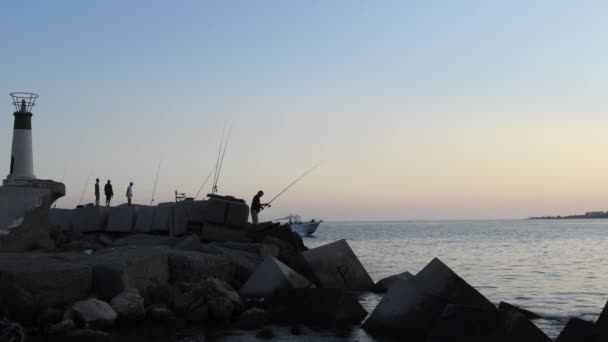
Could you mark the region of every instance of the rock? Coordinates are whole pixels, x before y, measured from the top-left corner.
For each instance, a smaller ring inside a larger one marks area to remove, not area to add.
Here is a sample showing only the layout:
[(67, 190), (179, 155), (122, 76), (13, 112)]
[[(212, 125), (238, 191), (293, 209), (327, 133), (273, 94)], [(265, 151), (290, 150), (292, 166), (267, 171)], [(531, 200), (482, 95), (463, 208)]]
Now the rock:
[(224, 256), (228, 258), (235, 266), (235, 278), (244, 282), (254, 273), (257, 268), (263, 261), (263, 259), (255, 254), (231, 249), (222, 247), (214, 247), (218, 251)]
[(106, 229), (108, 214), (108, 207), (98, 207), (94, 206), (92, 207), (85, 207), (76, 209), (73, 218), (72, 226), (74, 231), (83, 233), (92, 232), (96, 232), (105, 231)]
[(311, 267), (314, 273), (320, 282), (321, 286), (329, 288), (344, 288), (357, 291), (363, 291), (372, 289), (374, 285), (373, 281), (346, 241), (344, 239), (319, 247), (303, 252), (302, 254)]
[(85, 298), (91, 289), (92, 281), (92, 271), (89, 266), (56, 259), (47, 255), (29, 254), (14, 254), (4, 253), (0, 259), (0, 287), (5, 305), (12, 317), (22, 322), (33, 322), (41, 310), (49, 307), (66, 305), (74, 301)]
[(145, 206), (141, 205), (143, 206), (138, 206), (138, 210), (134, 230), (137, 233), (148, 233), (152, 232), (153, 219), (154, 219), (155, 206)]
[(315, 287), (312, 283), (284, 264), (278, 260), (272, 257), (267, 257), (264, 261), (241, 288), (239, 292), (242, 297), (246, 299), (264, 298), (266, 300), (270, 299), (277, 288), (296, 288)]
[(491, 302), (437, 258), (435, 258), (417, 274), (414, 279), (419, 285), (427, 291), (445, 299), (449, 304), (457, 304), (471, 306), (477, 306), (482, 308), (491, 309), (497, 308)]
[(295, 326), (290, 329), (291, 334), (295, 336), (297, 336), (302, 335), (302, 331), (300, 327)]
[(144, 319), (145, 317), (144, 299), (139, 295), (139, 291), (136, 289), (128, 289), (114, 297), (110, 302), (110, 306), (116, 311), (118, 320), (121, 321), (136, 321)]
[(146, 311), (147, 318), (153, 321), (162, 322), (166, 322), (166, 321), (174, 319), (175, 317), (174, 313), (164, 305), (160, 304), (156, 304), (147, 306)]
[(48, 327), (44, 332), (48, 335), (64, 335), (73, 330), (76, 329), (76, 325), (72, 319), (64, 319), (59, 322)]
[(549, 338), (529, 320), (519, 312), (510, 310), (501, 310), (450, 304), (445, 309), (437, 321), (432, 331), (425, 341), (432, 342), (457, 341), (502, 341), (525, 342), (552, 342)]
[(270, 309), (270, 315), (273, 322), (295, 323), (302, 324), (310, 324), (324, 326), (349, 325), (354, 324), (361, 321), (367, 314), (365, 310), (351, 293), (344, 289), (330, 288), (284, 288), (276, 290), (269, 305)]
[(54, 250), (55, 250), (55, 241), (49, 238), (50, 239), (42, 239), (37, 241), (36, 245), (36, 249), (38, 249), (46, 252), (50, 252)]
[(72, 310), (74, 313), (76, 319), (86, 324), (90, 323), (98, 327), (112, 327), (117, 317), (117, 314), (108, 303), (94, 298), (89, 298), (89, 299), (77, 302), (72, 306)]
[(161, 203), (155, 208), (151, 228), (151, 232), (160, 232), (167, 233), (173, 230), (173, 219), (174, 209), (175, 203), (171, 202), (166, 203)]
[(138, 206), (134, 205), (123, 205), (109, 208), (108, 220), (107, 225), (106, 231), (111, 232), (133, 232), (138, 210)]
[(169, 252), (170, 283), (185, 282), (198, 282), (212, 276), (227, 282), (231, 282), (235, 274), (235, 266), (230, 259), (224, 256), (215, 255), (204, 253), (185, 251), (174, 251)]
[(197, 235), (193, 234), (181, 238), (174, 244), (173, 249), (177, 250), (188, 251), (201, 251), (201, 243), (200, 239)]
[(176, 203), (174, 207), (174, 223), (172, 233), (175, 236), (180, 236), (189, 232), (191, 225), (197, 226), (199, 231), (203, 223), (203, 214), (207, 206), (207, 201), (182, 201)]
[(265, 328), (261, 330), (256, 334), (256, 338), (265, 339), (271, 339), (275, 337), (275, 335), (272, 329), (270, 328)]
[(362, 328), (368, 331), (390, 335), (396, 335), (406, 339), (418, 340), (424, 338), (432, 329), (436, 319), (441, 315), (446, 303), (444, 300), (428, 292), (413, 280), (396, 280), (393, 285), (385, 295), (366, 321), (363, 323)]
[(51, 226), (58, 226), (61, 231), (72, 231), (72, 223), (74, 212), (74, 210), (70, 209), (51, 208), (50, 210), (49, 221)]
[(79, 329), (68, 332), (62, 341), (69, 342), (108, 342), (112, 341), (111, 335), (105, 332), (97, 330), (87, 329)]
[(237, 292), (227, 283), (221, 280), (214, 278), (210, 278), (205, 282), (206, 290), (206, 295), (210, 316), (212, 319), (220, 321), (230, 319), (232, 316), (240, 314), (243, 310), (243, 305)]
[(56, 308), (50, 307), (45, 309), (44, 309), (40, 315), (38, 316), (37, 321), (38, 325), (41, 326), (51, 325), (60, 322), (63, 318), (63, 311)]
[(188, 310), (187, 317), (188, 321), (197, 323), (206, 322), (208, 319), (210, 314), (209, 311), (209, 307), (207, 303), (203, 300), (199, 300), (192, 303)]
[(245, 329), (247, 330), (260, 328), (264, 326), (268, 320), (267, 315), (265, 311), (259, 308), (251, 308), (240, 315), (236, 326), (240, 329)]
[(201, 239), (204, 241), (216, 241), (221, 242), (226, 241), (249, 242), (246, 229), (238, 227), (232, 227), (215, 223), (207, 222), (203, 224), (201, 234)]
[(395, 281), (399, 279), (404, 280), (409, 280), (414, 278), (414, 276), (410, 273), (408, 272), (404, 272), (402, 273), (387, 277), (379, 281), (374, 285), (374, 289), (372, 290), (375, 292), (382, 293), (386, 293), (395, 282)]
[(597, 325), (600, 331), (601, 339), (603, 341), (608, 341), (608, 301), (605, 306), (595, 324)]
[(568, 322), (555, 341), (556, 342), (599, 342), (604, 340), (600, 339), (601, 333), (600, 327), (593, 323), (577, 318), (571, 318)]
[(97, 237), (97, 241), (103, 245), (105, 246), (109, 246), (113, 244), (113, 240), (109, 235), (105, 234), (101, 234)]
[(498, 309), (505, 310), (509, 310), (516, 311), (522, 314), (527, 318), (532, 320), (542, 318), (541, 316), (533, 312), (524, 309), (506, 302), (500, 302), (498, 308)]
[(217, 242), (210, 244), (213, 246), (225, 248), (255, 254), (261, 258), (265, 258), (269, 256), (277, 258), (279, 254), (279, 249), (276, 245), (272, 244), (257, 243), (237, 242), (228, 241), (224, 242)]
[(165, 283), (152, 279), (150, 283), (146, 288), (144, 301), (150, 305), (155, 304), (160, 304), (168, 306), (169, 304), (173, 302), (174, 296), (171, 286)]
[(172, 246), (175, 242), (175, 238), (167, 236), (152, 235), (146, 234), (133, 234), (113, 241), (111, 245), (115, 247), (136, 246), (136, 247), (155, 246)]

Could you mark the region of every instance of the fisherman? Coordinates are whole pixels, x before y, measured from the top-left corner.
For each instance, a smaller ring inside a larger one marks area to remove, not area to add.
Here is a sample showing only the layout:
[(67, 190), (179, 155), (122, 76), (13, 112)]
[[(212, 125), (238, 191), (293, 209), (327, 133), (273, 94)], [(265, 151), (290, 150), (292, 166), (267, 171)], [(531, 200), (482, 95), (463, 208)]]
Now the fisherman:
[(104, 191), (106, 198), (106, 206), (109, 207), (110, 205), (111, 200), (113, 196), (114, 195), (112, 186), (110, 180), (108, 180), (106, 185), (104, 187)]
[(130, 183), (127, 189), (126, 196), (128, 201), (128, 205), (131, 205), (131, 201), (133, 194), (132, 190), (133, 182), (130, 182)]
[(98, 178), (96, 179), (95, 188), (95, 205), (98, 206), (99, 206), (100, 196), (100, 191), (99, 182), (100, 182)]
[(270, 207), (269, 203), (262, 204), (260, 200), (261, 198), (264, 194), (264, 192), (260, 190), (253, 198), (251, 206), (251, 210), (252, 222), (254, 224), (258, 224), (258, 213), (266, 207)]

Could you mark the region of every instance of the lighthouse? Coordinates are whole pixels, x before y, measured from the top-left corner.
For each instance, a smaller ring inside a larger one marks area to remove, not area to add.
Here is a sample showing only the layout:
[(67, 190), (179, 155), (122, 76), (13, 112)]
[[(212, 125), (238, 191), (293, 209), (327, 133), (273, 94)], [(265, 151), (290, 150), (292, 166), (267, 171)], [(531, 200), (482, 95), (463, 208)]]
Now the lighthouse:
[(33, 115), (31, 111), (34, 106), (38, 95), (32, 93), (16, 92), (11, 94), (16, 111), (13, 113), (14, 117), (14, 125), (9, 176), (3, 181), (3, 185), (25, 185), (29, 182), (36, 179), (33, 170), (32, 133), (31, 119)]

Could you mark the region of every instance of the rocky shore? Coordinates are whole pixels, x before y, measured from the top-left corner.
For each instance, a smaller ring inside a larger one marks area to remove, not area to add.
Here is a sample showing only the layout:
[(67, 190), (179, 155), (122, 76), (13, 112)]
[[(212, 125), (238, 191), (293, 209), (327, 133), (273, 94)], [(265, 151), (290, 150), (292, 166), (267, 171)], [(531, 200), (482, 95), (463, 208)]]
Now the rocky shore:
[[(386, 337), (414, 341), (552, 341), (532, 322), (538, 315), (504, 302), (496, 306), (436, 257), (415, 275), (404, 272), (375, 283), (344, 239), (312, 249), (307, 248), (300, 237), (287, 226), (271, 223), (251, 225), (246, 222), (248, 209), (247, 204), (232, 198), (212, 198), (206, 201), (191, 201), (163, 204), (156, 207), (122, 206), (112, 208), (88, 207), (71, 210), (51, 210), (48, 237), (27, 244), (27, 251), (0, 253), (1, 335), (30, 341), (112, 341), (114, 333), (123, 328), (145, 324), (218, 327), (224, 326), (255, 330), (259, 338), (272, 339), (272, 325), (287, 325), (298, 335), (301, 326), (344, 327), (358, 325), (380, 340)], [(608, 337), (608, 307), (595, 323), (573, 317), (555, 341), (606, 341)], [(358, 294), (367, 290), (385, 294), (373, 312), (369, 313), (359, 303)]]

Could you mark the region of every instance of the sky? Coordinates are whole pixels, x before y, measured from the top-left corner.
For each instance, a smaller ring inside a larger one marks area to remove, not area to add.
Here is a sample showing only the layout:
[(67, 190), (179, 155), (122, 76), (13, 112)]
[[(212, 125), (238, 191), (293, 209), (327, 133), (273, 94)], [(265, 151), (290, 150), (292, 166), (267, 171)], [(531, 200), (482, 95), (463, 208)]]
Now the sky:
[(293, 213), (329, 220), (405, 220), (506, 219), (608, 210), (608, 123), (607, 2), (598, 1), (262, 1), (56, 1), (0, 1), (0, 124), (0, 177), (9, 173), (13, 118), (10, 91), (29, 91), (40, 95), (33, 113), (34, 172), (39, 179), (64, 180), (68, 195), (58, 201), (58, 208), (93, 202), (93, 179), (113, 180), (116, 204), (124, 202), (127, 182), (134, 181), (134, 203), (149, 204), (160, 163), (155, 202), (173, 201), (175, 189), (193, 197), (215, 164), (224, 123), (233, 127), (218, 185), (219, 193), (250, 200), (261, 188), (267, 201), (316, 163), (323, 162), (260, 215), (267, 220)]

